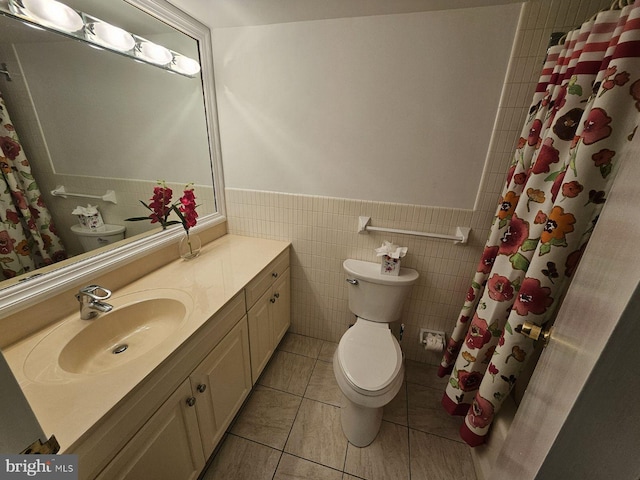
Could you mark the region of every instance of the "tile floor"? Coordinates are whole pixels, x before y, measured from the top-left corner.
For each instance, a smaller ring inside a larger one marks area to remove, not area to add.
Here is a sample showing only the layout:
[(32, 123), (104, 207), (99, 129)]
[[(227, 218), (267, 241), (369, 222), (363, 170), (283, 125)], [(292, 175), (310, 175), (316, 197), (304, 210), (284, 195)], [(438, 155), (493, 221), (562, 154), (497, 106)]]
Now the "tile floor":
[(435, 376), (435, 367), (407, 360), (406, 380), (399, 394), (385, 409), (381, 431), (371, 445), (362, 449), (349, 444), (341, 431), (340, 420), (340, 407), (342, 396), (333, 375), (332, 356), (337, 344), (294, 334), (287, 334), (274, 354), (250, 396), (227, 433), (221, 445), (201, 479), (206, 480), (283, 480), (287, 479), (348, 480), (393, 480), (397, 479), (426, 480), (476, 480), (469, 449), (459, 438), (457, 434), (462, 418), (448, 416), (439, 404), (446, 380)]

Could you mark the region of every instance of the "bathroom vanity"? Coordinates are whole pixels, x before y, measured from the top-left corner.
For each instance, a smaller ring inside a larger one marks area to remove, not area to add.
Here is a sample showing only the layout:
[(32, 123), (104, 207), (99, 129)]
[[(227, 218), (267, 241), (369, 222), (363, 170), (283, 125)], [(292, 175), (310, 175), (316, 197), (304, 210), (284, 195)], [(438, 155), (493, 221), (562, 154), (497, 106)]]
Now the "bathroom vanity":
[[(176, 260), (115, 291), (109, 301), (114, 310), (93, 320), (80, 320), (77, 312), (56, 321), (46, 328), (4, 349), (5, 356), (46, 434), (55, 435), (61, 446), (61, 453), (79, 454), (79, 478), (104, 480), (149, 478), (173, 480), (197, 478), (261, 373), (290, 324), (289, 243), (227, 234), (204, 246), (200, 257), (190, 261)], [(122, 353), (105, 352), (103, 337), (111, 335), (110, 344), (127, 345)], [(110, 316), (122, 312), (109, 325)]]

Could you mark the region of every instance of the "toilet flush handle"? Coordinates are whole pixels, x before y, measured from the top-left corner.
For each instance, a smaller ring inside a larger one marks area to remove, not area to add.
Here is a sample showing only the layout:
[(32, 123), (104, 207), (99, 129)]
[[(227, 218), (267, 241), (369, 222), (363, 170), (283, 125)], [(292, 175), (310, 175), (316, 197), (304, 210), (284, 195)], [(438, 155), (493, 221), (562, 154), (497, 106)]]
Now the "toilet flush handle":
[(353, 279), (347, 278), (346, 281), (352, 285), (358, 286), (357, 285), (359, 284), (357, 279)]

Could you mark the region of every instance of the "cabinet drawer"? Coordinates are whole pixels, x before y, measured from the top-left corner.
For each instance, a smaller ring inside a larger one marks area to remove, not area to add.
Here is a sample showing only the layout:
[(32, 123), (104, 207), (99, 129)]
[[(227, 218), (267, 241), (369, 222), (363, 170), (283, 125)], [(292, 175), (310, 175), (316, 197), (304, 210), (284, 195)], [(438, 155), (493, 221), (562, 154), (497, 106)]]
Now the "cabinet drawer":
[(245, 290), (246, 294), (246, 304), (247, 312), (271, 285), (275, 279), (283, 273), (289, 265), (289, 248), (281, 254), (255, 277), (247, 286)]

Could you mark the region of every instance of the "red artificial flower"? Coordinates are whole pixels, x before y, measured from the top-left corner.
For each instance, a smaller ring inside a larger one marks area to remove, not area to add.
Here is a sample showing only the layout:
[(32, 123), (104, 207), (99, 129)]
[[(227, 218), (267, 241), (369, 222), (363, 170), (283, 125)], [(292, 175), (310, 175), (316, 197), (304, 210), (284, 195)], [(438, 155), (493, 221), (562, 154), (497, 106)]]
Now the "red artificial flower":
[(14, 247), (15, 240), (11, 238), (7, 231), (5, 230), (0, 232), (0, 253), (5, 255), (11, 253)]
[(488, 281), (488, 293), (490, 298), (496, 301), (502, 302), (503, 301), (507, 301), (513, 298), (514, 290), (512, 285), (508, 278), (497, 274), (494, 274)]
[(590, 145), (610, 136), (612, 129), (609, 125), (613, 119), (607, 115), (606, 111), (600, 108), (593, 108), (584, 123), (584, 128), (581, 136), (585, 145)]
[(497, 246), (491, 246), (489, 247), (485, 247), (481, 258), (476, 271), (487, 274), (491, 271), (497, 255), (499, 247)]
[(473, 287), (469, 287), (469, 288), (466, 295), (466, 301), (468, 302), (472, 302), (474, 299), (475, 301), (475, 292)]
[[(134, 221), (151, 220), (151, 223), (160, 223), (164, 230), (168, 226), (181, 223), (188, 235), (190, 228), (196, 225), (198, 215), (196, 211), (196, 198), (193, 189), (190, 184), (185, 187), (183, 194), (178, 201), (172, 203), (173, 190), (167, 186), (163, 180), (154, 187), (153, 195), (148, 204), (142, 201), (141, 202), (147, 209), (151, 211), (150, 215), (146, 217), (139, 217), (127, 218), (126, 221)], [(169, 220), (170, 212), (175, 212), (178, 216), (180, 220)]]
[(12, 191), (11, 193), (13, 197), (14, 202), (18, 209), (24, 210), (27, 209), (28, 204), (24, 194), (22, 191)]
[(154, 187), (154, 192), (148, 207), (152, 210), (152, 212), (149, 217), (151, 219), (151, 223), (155, 223), (160, 222), (164, 227), (164, 223), (171, 209), (172, 189), (163, 185)]
[(519, 173), (515, 175), (513, 179), (515, 184), (518, 185), (524, 185), (527, 179), (527, 174), (525, 173)]
[(474, 316), (465, 339), (465, 342), (468, 348), (473, 349), (477, 349), (481, 348), (490, 341), (492, 335), (488, 328), (487, 322), (476, 314)]
[(536, 146), (540, 139), (540, 134), (543, 126), (541, 120), (535, 119), (529, 132), (527, 144), (530, 146)]
[(458, 387), (464, 392), (476, 390), (479, 387), (483, 377), (482, 373), (476, 371), (468, 372), (464, 370), (458, 370), (458, 374), (457, 378), (458, 382)]
[(562, 185), (562, 192), (565, 197), (570, 198), (574, 198), (582, 192), (584, 188), (578, 181), (572, 181)]
[(494, 407), (489, 401), (477, 394), (474, 399), (467, 418), (471, 425), (476, 428), (483, 428), (490, 424), (494, 415)]
[(15, 225), (19, 223), (20, 219), (19, 215), (15, 211), (7, 209), (5, 215), (6, 221), (11, 223)]
[(196, 225), (198, 215), (196, 211), (197, 206), (195, 200), (195, 195), (192, 188), (184, 190), (183, 195), (180, 199), (180, 204), (179, 210), (183, 215), (184, 219), (183, 226), (187, 232), (190, 228)]
[(515, 214), (514, 214), (508, 227), (501, 240), (501, 244), (499, 247), (499, 254), (510, 255), (517, 253), (523, 242), (528, 238), (529, 230), (527, 222), (521, 219)]
[(4, 156), (11, 160), (15, 160), (15, 159), (19, 154), (21, 150), (20, 144), (16, 142), (8, 136), (3, 136), (5, 137), (0, 137), (0, 148), (4, 154)]
[(551, 138), (547, 138), (543, 143), (536, 160), (531, 171), (535, 174), (546, 173), (550, 172), (550, 164), (559, 162), (559, 152), (553, 145), (554, 140)]
[(530, 312), (537, 315), (544, 313), (554, 300), (550, 295), (551, 289), (547, 287), (543, 287), (538, 279), (532, 278), (525, 278), (522, 283), (514, 304), (513, 308), (519, 315), (524, 316)]
[(615, 151), (607, 149), (603, 149), (598, 152), (592, 155), (592, 159), (596, 167), (611, 165), (612, 159), (615, 155)]

